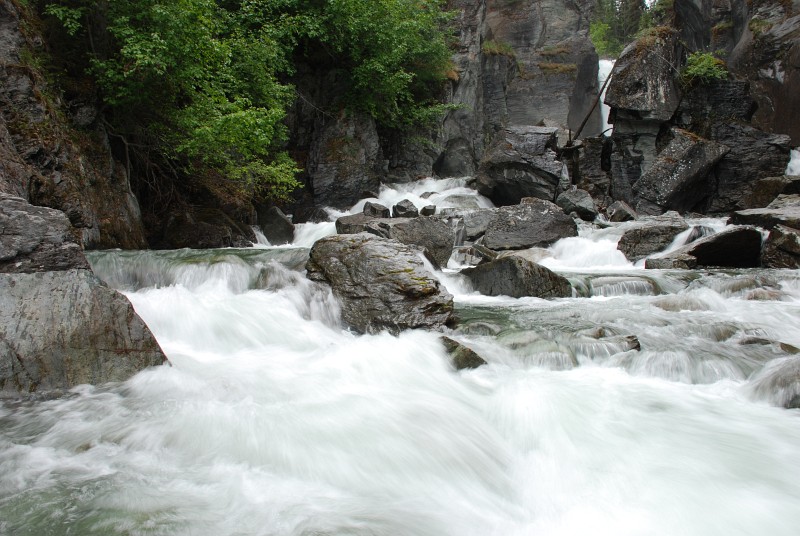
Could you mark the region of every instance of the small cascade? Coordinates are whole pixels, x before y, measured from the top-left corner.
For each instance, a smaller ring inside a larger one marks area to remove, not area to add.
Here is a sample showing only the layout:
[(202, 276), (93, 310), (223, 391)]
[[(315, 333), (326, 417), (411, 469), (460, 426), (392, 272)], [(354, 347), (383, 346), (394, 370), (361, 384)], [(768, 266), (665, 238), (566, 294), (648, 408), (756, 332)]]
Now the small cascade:
[(800, 147), (792, 150), (791, 155), (790, 161), (787, 166), (785, 173), (787, 175), (796, 176), (800, 176)]
[[(614, 60), (606, 60), (603, 59), (599, 60), (598, 77), (598, 83), (599, 87), (603, 87), (607, 79), (611, 75), (615, 62)], [(610, 108), (604, 103), (607, 86), (606, 87), (601, 95), (600, 101), (602, 121), (602, 128), (605, 135), (610, 135), (612, 126), (608, 121), (609, 118)]]

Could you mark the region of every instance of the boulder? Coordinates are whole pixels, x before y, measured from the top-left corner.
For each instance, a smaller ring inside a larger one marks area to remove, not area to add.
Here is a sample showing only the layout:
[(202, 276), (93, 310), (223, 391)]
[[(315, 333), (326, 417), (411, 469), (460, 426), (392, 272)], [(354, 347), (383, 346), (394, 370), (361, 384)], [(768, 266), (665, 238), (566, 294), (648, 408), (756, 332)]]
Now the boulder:
[(594, 202), (590, 194), (584, 190), (578, 189), (566, 191), (560, 194), (556, 200), (556, 204), (563, 209), (566, 214), (576, 213), (583, 221), (592, 221), (597, 217), (598, 212)]
[(681, 48), (676, 30), (662, 27), (653, 29), (653, 32), (628, 45), (615, 63), (604, 101), (612, 109), (609, 122), (616, 124), (616, 115), (623, 111), (639, 119), (662, 121), (667, 121), (671, 119), (681, 99), (681, 91), (675, 66), (680, 64)]
[(543, 298), (571, 297), (573, 289), (567, 279), (542, 266), (518, 256), (508, 256), (471, 268), (464, 269), (461, 273), (467, 276), (476, 290), (482, 294), (494, 296), (504, 295), (516, 298), (529, 296)]
[(338, 234), (356, 234), (365, 231), (368, 223), (375, 219), (362, 213), (360, 214), (356, 214), (344, 216), (337, 219), (335, 223), (336, 230)]
[(463, 221), (465, 228), (465, 239), (469, 241), (474, 241), (484, 234), (489, 224), (496, 216), (498, 209), (491, 208), (479, 209), (461, 209), (445, 208), (440, 213), (441, 216), (452, 218), (459, 218)]
[[(645, 268), (691, 268), (695, 266), (710, 267), (726, 267), (739, 268), (758, 267), (760, 263), (760, 256), (762, 241), (761, 231), (752, 227), (733, 227), (712, 235), (702, 238), (657, 259), (646, 259)], [(669, 266), (671, 259), (675, 260), (673, 265)]]
[(789, 409), (794, 408), (800, 408), (800, 357), (786, 357), (773, 360), (767, 363), (762, 370), (756, 373), (749, 381), (749, 389), (753, 396), (759, 400), (765, 400), (775, 405)]
[(308, 279), (330, 285), (334, 294), (341, 303), (343, 320), (356, 331), (370, 333), (387, 330), (395, 334), (403, 330), (420, 328), (435, 329), (453, 321), (453, 298), (426, 269), (420, 256), (422, 251), (414, 247), (366, 233), (352, 235), (333, 235), (317, 241), (312, 248), (306, 266)]
[(440, 339), (449, 355), (456, 370), (469, 369), (476, 368), (485, 364), (487, 362), (473, 350), (467, 347), (461, 343), (449, 337), (442, 335)]
[(711, 193), (711, 186), (708, 181), (708, 174), (712, 167), (728, 152), (728, 148), (718, 143), (701, 138), (685, 130), (674, 128), (670, 129), (671, 139), (664, 149), (659, 152), (652, 166), (643, 173), (640, 179), (633, 184), (633, 195), (647, 202), (636, 205), (640, 212), (660, 214), (667, 210), (685, 211), (693, 209), (699, 202), (709, 197)]
[(761, 256), (761, 263), (763, 267), (770, 268), (783, 268), (796, 269), (800, 268), (800, 230), (780, 225), (776, 225), (771, 231), (764, 245)]
[(146, 367), (162, 364), (166, 358), (147, 327), (124, 296), (107, 287), (87, 269), (72, 269), (60, 271), (31, 273), (0, 274), (0, 396), (17, 396), (34, 392), (63, 391), (80, 384), (98, 384), (111, 381), (122, 381)]
[(424, 216), (432, 216), (436, 214), (436, 206), (434, 205), (427, 205), (421, 208), (419, 212), (419, 215)]
[(52, 271), (74, 269), (90, 269), (83, 255), (82, 248), (66, 215), (59, 210), (31, 205), (21, 198), (0, 193), (0, 272), (15, 273)]
[(418, 210), (414, 204), (409, 200), (405, 199), (393, 206), (392, 211), (392, 217), (397, 218), (414, 218), (420, 215)]
[(555, 199), (559, 184), (565, 172), (564, 164), (558, 159), (557, 152), (556, 128), (540, 127), (518, 127), (509, 127), (499, 131), (488, 148), (480, 164), (477, 175), (477, 190), (498, 205), (516, 205), (525, 197), (534, 197), (551, 201)]
[(670, 245), (676, 236), (689, 228), (685, 220), (678, 214), (674, 212), (668, 212), (660, 216), (641, 218), (633, 222), (626, 222), (619, 227), (624, 229), (624, 233), (618, 242), (617, 247), (629, 260), (634, 262), (663, 250)]
[(294, 239), (294, 226), (290, 219), (277, 206), (273, 206), (266, 208), (260, 208), (257, 213), (259, 226), (267, 239), (272, 245), (277, 245), (291, 243)]
[(363, 214), (368, 217), (377, 218), (387, 218), (391, 217), (390, 209), (380, 204), (367, 201), (363, 208)]
[(622, 222), (636, 220), (638, 216), (635, 210), (623, 201), (615, 201), (605, 210), (610, 222)]
[(374, 219), (366, 224), (365, 231), (385, 238), (396, 240), (404, 244), (418, 246), (422, 248), (429, 259), (437, 268), (446, 266), (455, 244), (456, 236), (456, 230), (449, 224), (440, 218), (419, 216), (415, 218)]
[(566, 237), (577, 236), (577, 226), (574, 220), (565, 214), (562, 209), (553, 203), (538, 199), (534, 199), (527, 203), (519, 205), (499, 208), (495, 213), (495, 217), (488, 223), (484, 238), (484, 245), (492, 250), (521, 249), (533, 247), (546, 247), (560, 239)]

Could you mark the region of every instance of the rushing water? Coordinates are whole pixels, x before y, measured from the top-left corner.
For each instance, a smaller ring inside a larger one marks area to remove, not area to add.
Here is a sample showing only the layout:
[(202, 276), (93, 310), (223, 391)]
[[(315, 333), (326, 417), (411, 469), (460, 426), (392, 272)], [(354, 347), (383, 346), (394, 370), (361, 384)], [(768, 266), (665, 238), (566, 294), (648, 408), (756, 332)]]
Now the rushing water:
[[(569, 277), (577, 297), (555, 300), (496, 298), (476, 295), (455, 271), (438, 275), (455, 297), (461, 325), (452, 335), (478, 351), (489, 363), (475, 370), (453, 371), (435, 333), (421, 332), (359, 336), (343, 329), (331, 291), (307, 282), (301, 271), (308, 249), (297, 246), (202, 251), (94, 252), (89, 258), (98, 275), (127, 295), (155, 334), (173, 364), (148, 370), (121, 384), (77, 388), (66, 398), (45, 402), (0, 404), (0, 534), (7, 535), (571, 535), (795, 535), (800, 524), (800, 412), (776, 407), (776, 394), (754, 388), (761, 369), (790, 358), (800, 343), (800, 275), (799, 271), (648, 271), (627, 262), (615, 249), (616, 230), (583, 227), (580, 237), (563, 240), (545, 253), (542, 262)], [(319, 224), (306, 227), (302, 241), (331, 230)], [(420, 186), (426, 191), (446, 192), (463, 183)], [(379, 193), (385, 200), (404, 188), (395, 186)], [(709, 228), (722, 223), (702, 220), (695, 223)]]
[(791, 175), (796, 176), (800, 175), (800, 147), (792, 150), (791, 155), (790, 161), (785, 172), (786, 175)]
[[(598, 84), (600, 88), (603, 88), (607, 78), (610, 76), (616, 60), (606, 60), (600, 59), (598, 67)], [(600, 101), (602, 121), (602, 128), (605, 135), (610, 135), (612, 126), (608, 121), (610, 111), (610, 107), (604, 103), (607, 86), (603, 91), (601, 95)]]

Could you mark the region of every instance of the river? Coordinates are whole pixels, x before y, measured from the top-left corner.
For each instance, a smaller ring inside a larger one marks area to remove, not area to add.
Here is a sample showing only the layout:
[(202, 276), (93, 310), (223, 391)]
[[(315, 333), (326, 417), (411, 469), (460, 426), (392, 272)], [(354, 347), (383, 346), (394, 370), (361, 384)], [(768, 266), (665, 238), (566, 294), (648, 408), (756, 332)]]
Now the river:
[[(301, 225), (294, 245), (207, 251), (94, 252), (88, 257), (99, 276), (126, 294), (153, 331), (172, 364), (144, 371), (124, 383), (74, 389), (66, 398), (35, 403), (0, 404), (0, 535), (421, 535), (534, 535), (795, 536), (800, 525), (800, 411), (777, 408), (781, 394), (757, 388), (764, 367), (788, 359), (800, 344), (800, 271), (650, 271), (628, 263), (615, 248), (618, 232), (583, 226), (581, 236), (556, 243), (542, 262), (571, 279), (576, 297), (556, 300), (493, 298), (473, 294), (454, 267), (438, 275), (454, 296), (462, 325), (451, 335), (477, 350), (489, 363), (474, 370), (453, 371), (435, 333), (419, 331), (359, 336), (343, 328), (332, 293), (307, 281), (301, 271), (311, 242), (332, 231), (332, 224)], [(486, 204), (457, 181), (382, 189), (380, 201), (412, 196), (445, 206)], [(699, 219), (696, 223), (720, 229), (723, 222)]]

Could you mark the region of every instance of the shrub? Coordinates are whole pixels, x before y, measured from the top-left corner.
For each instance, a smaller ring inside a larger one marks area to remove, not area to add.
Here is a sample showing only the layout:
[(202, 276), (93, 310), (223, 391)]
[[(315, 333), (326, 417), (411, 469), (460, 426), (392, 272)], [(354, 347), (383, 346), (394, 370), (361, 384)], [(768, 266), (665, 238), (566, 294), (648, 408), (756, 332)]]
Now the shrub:
[(708, 83), (715, 80), (725, 80), (728, 76), (728, 71), (724, 61), (707, 52), (694, 52), (687, 57), (686, 64), (681, 72), (683, 80), (687, 85), (695, 83)]

